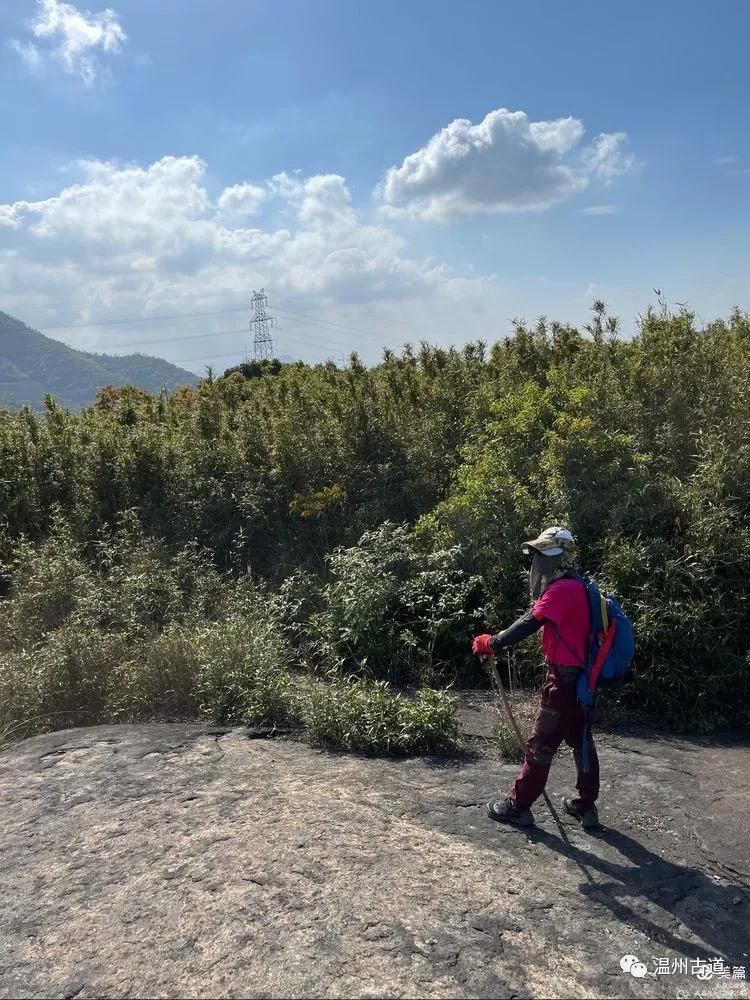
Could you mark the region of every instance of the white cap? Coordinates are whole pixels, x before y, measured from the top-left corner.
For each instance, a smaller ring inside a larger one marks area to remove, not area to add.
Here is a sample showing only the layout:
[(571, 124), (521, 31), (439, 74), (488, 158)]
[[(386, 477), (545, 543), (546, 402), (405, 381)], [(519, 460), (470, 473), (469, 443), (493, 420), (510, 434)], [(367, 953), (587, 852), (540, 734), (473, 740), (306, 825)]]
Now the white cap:
[(532, 550), (546, 556), (554, 556), (561, 555), (564, 551), (575, 548), (575, 541), (573, 535), (567, 528), (559, 526), (553, 526), (546, 529), (536, 538), (523, 543), (522, 550), (526, 555)]

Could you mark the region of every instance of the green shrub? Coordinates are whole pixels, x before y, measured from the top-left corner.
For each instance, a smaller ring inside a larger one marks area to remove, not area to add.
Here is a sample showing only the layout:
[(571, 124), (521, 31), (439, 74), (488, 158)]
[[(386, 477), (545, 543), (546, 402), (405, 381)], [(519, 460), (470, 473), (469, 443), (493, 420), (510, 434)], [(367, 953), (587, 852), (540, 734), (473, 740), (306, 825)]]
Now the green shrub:
[(332, 748), (400, 754), (426, 752), (454, 747), (459, 737), (455, 700), (445, 693), (431, 690), (419, 691), (414, 698), (392, 693), (387, 682), (356, 678), (344, 679), (335, 677), (327, 684), (318, 683), (303, 704), (303, 720), (311, 742)]
[(415, 682), (433, 684), (467, 658), (468, 640), (476, 614), (472, 609), (480, 581), (460, 569), (458, 548), (432, 548), (406, 527), (386, 523), (363, 535), (356, 547), (336, 550), (329, 559), (330, 581), (323, 591), (324, 609), (313, 616), (312, 624), (318, 633), (320, 651), (325, 662), (346, 671), (356, 668), (370, 676), (400, 683)]
[(73, 624), (60, 627), (47, 641), (30, 648), (4, 653), (0, 662), (0, 696), (6, 716), (26, 732), (94, 724), (109, 720), (108, 704), (111, 696), (112, 681), (117, 665), (129, 652), (129, 646), (121, 636), (84, 629)]
[(289, 653), (280, 637), (278, 623), (256, 609), (252, 616), (233, 616), (198, 635), (198, 672), (196, 682), (196, 698), (201, 713), (220, 723), (285, 723), (294, 716), (289, 673), (287, 666)]
[(11, 571), (11, 593), (0, 605), (0, 697), (8, 723), (26, 730), (153, 718), (186, 718), (203, 715), (217, 722), (285, 722), (295, 715), (288, 665), (291, 656), (273, 600), (248, 577), (236, 581), (218, 574), (192, 545), (171, 557), (162, 544), (143, 535), (133, 517), (129, 515), (109, 538), (101, 536), (87, 555), (62, 519), (38, 548), (24, 541), (18, 548)]
[(320, 577), (302, 568), (298, 568), (286, 578), (272, 596), (275, 608), (282, 625), (286, 639), (295, 651), (298, 659), (307, 662), (313, 662), (318, 658), (320, 651), (320, 637), (319, 630), (314, 624), (315, 617), (324, 607), (324, 584)]
[(524, 749), (519, 743), (518, 737), (513, 729), (507, 726), (501, 725), (494, 730), (492, 738), (492, 742), (500, 758), (507, 763), (521, 763), (524, 758)]
[(25, 539), (21, 540), (14, 551), (11, 564), (5, 568), (12, 588), (11, 597), (0, 602), (0, 647), (8, 649), (25, 647), (30, 642), (39, 641), (65, 623), (84, 599), (91, 596), (94, 589), (93, 574), (83, 559), (80, 547), (74, 538), (70, 526), (59, 516), (51, 533), (38, 547)]
[(200, 666), (200, 647), (195, 632), (181, 624), (175, 624), (167, 627), (162, 633), (151, 636), (129, 648), (125, 657), (113, 666), (113, 674), (105, 712), (113, 721), (128, 722), (149, 719), (177, 720), (195, 718), (199, 712), (197, 689)]
[[(488, 595), (485, 609), (487, 629), (495, 631), (507, 624), (528, 600), (525, 580), (519, 565), (519, 543), (547, 523), (568, 523), (581, 544), (582, 567), (619, 598), (636, 626), (636, 661), (620, 699), (645, 715), (679, 728), (742, 725), (750, 722), (750, 685), (746, 638), (750, 624), (747, 571), (750, 564), (750, 321), (739, 314), (699, 332), (688, 312), (676, 317), (647, 313), (639, 336), (629, 343), (605, 342), (601, 314), (593, 343), (582, 342), (565, 365), (555, 365), (555, 352), (542, 330), (530, 340), (547, 344), (545, 368), (492, 404), (488, 425), (467, 447), (450, 496), (420, 522), (419, 532), (446, 545), (459, 543), (470, 562), (482, 571)], [(540, 657), (536, 639), (519, 656), (523, 678), (530, 681)]]

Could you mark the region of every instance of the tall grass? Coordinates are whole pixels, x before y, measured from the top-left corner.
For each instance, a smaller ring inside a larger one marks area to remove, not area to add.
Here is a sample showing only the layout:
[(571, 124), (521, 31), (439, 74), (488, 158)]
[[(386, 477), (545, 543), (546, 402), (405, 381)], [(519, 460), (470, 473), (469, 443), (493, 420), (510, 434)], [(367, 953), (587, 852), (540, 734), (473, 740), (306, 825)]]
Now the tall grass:
[(38, 548), (23, 542), (16, 555), (11, 593), (0, 605), (0, 744), (42, 730), (100, 723), (204, 718), (220, 724), (243, 724), (293, 728), (322, 746), (396, 753), (421, 752), (451, 746), (456, 737), (455, 711), (450, 700), (434, 692), (420, 692), (413, 701), (392, 693), (387, 685), (358, 680), (303, 678), (291, 667), (295, 660), (277, 598), (247, 576), (237, 580), (219, 573), (192, 546), (171, 558), (163, 545), (140, 534), (135, 521), (128, 515), (109, 541), (101, 536), (86, 554), (63, 519), (58, 519), (52, 533)]

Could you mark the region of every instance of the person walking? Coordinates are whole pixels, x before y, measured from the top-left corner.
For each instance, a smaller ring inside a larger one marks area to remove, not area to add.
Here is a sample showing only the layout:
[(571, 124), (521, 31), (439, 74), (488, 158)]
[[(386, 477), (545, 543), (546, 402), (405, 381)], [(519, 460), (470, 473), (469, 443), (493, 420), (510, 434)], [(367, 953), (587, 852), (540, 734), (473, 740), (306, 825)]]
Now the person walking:
[(541, 629), (541, 644), (547, 666), (539, 710), (529, 739), (526, 744), (524, 763), (512, 787), (503, 798), (488, 802), (487, 811), (492, 820), (529, 827), (534, 822), (531, 806), (544, 790), (554, 756), (563, 741), (572, 748), (577, 769), (577, 796), (563, 799), (563, 808), (589, 829), (599, 825), (596, 803), (599, 792), (599, 764), (587, 713), (577, 700), (577, 683), (582, 669), (586, 668), (590, 630), (590, 612), (586, 583), (576, 572), (577, 549), (573, 534), (566, 527), (552, 526), (522, 546), (523, 553), (530, 557), (529, 582), (533, 604), (530, 610), (498, 635), (482, 634), (473, 639), (472, 652), (482, 658), (495, 655), (505, 648), (520, 642)]

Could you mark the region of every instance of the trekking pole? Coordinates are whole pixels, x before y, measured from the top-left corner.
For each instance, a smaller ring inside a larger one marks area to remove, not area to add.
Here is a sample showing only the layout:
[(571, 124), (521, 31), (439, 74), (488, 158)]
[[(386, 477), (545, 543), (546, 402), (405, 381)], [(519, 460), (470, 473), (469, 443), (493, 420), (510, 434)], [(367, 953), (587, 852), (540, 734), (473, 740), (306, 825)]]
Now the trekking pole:
[[(502, 700), (508, 720), (517, 739), (519, 749), (523, 754), (525, 742), (512, 711), (497, 668), (495, 656), (485, 658), (489, 660), (493, 680)], [(567, 846), (572, 859), (582, 871), (589, 882), (593, 883), (593, 879), (585, 867), (575, 855), (573, 847), (561, 820), (546, 791), (544, 789), (542, 793), (545, 802), (558, 828), (562, 839)], [(511, 668), (511, 662), (510, 651), (508, 651), (508, 659), (509, 671)]]
[[(523, 754), (525, 742), (522, 734), (514, 716), (499, 674), (496, 663), (495, 658), (491, 656), (490, 661), (490, 665), (495, 686), (499, 692), (508, 720), (517, 739), (519, 751)], [(543, 796), (548, 808), (564, 836), (561, 822), (557, 813), (545, 789), (542, 791)], [(509, 671), (511, 667), (510, 653), (508, 653)]]
[[(496, 664), (495, 657), (488, 657), (495, 686), (500, 694), (508, 720), (518, 740), (519, 748), (522, 753), (525, 742), (516, 721), (502, 683)], [(509, 671), (510, 669), (510, 653), (508, 653)]]

